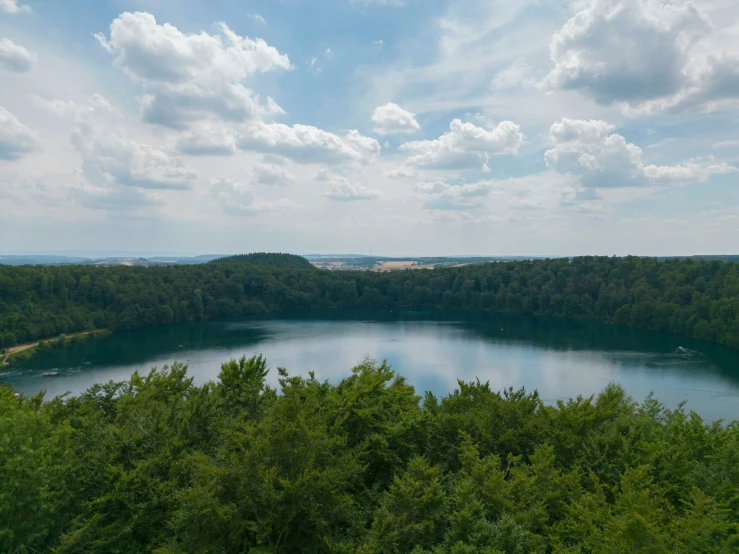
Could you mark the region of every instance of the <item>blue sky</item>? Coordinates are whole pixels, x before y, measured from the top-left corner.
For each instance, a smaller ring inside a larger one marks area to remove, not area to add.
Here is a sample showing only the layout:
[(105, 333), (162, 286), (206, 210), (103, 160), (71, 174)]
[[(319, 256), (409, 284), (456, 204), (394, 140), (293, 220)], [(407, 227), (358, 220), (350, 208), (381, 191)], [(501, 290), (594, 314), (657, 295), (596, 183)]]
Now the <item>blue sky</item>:
[(0, 0), (0, 242), (2, 251), (121, 250), (189, 253), (276, 250), (299, 252), (375, 252), (390, 255), (467, 254), (532, 255), (733, 253), (739, 231), (739, 6), (729, 0), (658, 2), (654, 0), (361, 0), (263, 0), (259, 1), (105, 0), (98, 1)]

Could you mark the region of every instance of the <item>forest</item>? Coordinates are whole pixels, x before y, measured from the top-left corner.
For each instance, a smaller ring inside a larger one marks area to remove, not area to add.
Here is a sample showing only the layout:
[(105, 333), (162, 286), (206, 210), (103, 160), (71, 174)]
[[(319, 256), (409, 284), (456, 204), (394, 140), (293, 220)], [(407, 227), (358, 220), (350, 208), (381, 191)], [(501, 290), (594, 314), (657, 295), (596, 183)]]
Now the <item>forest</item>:
[[(384, 272), (319, 270), (276, 254), (261, 254), (263, 263), (252, 263), (236, 258), (204, 264), (163, 267), (100, 267), (80, 265), (46, 266), (0, 266), (0, 347), (92, 329), (108, 329), (114, 332), (189, 320), (295, 310), (371, 307), (406, 308), (451, 308), (521, 313), (571, 318), (650, 329), (739, 348), (739, 263), (712, 260), (629, 257), (588, 257), (483, 263), (458, 267)], [(297, 263), (300, 267), (273, 267)]]
[(695, 413), (667, 410), (651, 397), (637, 404), (613, 384), (596, 396), (547, 405), (533, 392), (518, 390), (492, 391), (486, 383), (461, 383), (448, 397), (421, 396), (387, 365), (366, 359), (338, 384), (294, 376), (278, 367), (276, 387), (269, 386), (267, 360), (257, 357), (224, 362), (218, 380), (196, 387), (182, 364), (132, 376), (129, 381), (96, 385), (81, 395), (44, 401), (43, 396), (21, 397), (0, 386), (0, 551), (70, 553), (339, 553), (418, 554), (733, 553), (739, 551), (739, 423), (706, 425)]
[(306, 258), (297, 255), (282, 253), (268, 253), (260, 252), (258, 253), (242, 254), (223, 257), (213, 260), (208, 263), (245, 263), (279, 268), (310, 269), (315, 267)]

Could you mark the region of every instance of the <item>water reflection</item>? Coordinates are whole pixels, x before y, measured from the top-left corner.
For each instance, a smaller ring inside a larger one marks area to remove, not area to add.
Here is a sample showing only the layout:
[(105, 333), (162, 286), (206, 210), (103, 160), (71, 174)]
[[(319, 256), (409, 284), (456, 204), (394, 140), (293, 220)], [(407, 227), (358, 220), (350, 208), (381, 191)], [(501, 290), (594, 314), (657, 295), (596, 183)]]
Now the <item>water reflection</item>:
[[(265, 353), (271, 367), (284, 366), (291, 372), (305, 374), (313, 369), (318, 377), (338, 382), (363, 356), (386, 359), (418, 389), (443, 395), (454, 389), (458, 379), (489, 381), (493, 388), (522, 387), (539, 390), (545, 401), (597, 392), (610, 382), (620, 382), (636, 399), (642, 399), (651, 391), (670, 407), (683, 400), (708, 419), (739, 417), (739, 351), (653, 332), (567, 320), (496, 314), (437, 311), (395, 311), (315, 312), (277, 316), (187, 323), (120, 334), (43, 354), (0, 376), (0, 380), (27, 394), (46, 388), (49, 394), (78, 393), (95, 382), (126, 379), (132, 372), (177, 361), (187, 362), (198, 384), (217, 377), (221, 362), (241, 354)], [(41, 373), (58, 368), (59, 377), (45, 379)], [(269, 377), (276, 384), (275, 371)]]

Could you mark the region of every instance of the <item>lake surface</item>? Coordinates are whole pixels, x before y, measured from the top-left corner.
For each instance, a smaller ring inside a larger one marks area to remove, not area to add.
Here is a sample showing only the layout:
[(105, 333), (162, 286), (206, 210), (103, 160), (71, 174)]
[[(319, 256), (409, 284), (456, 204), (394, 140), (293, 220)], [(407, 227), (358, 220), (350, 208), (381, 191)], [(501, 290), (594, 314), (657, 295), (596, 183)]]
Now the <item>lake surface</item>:
[[(95, 383), (126, 379), (134, 372), (179, 361), (187, 363), (197, 384), (216, 379), (222, 362), (241, 355), (264, 354), (271, 369), (268, 380), (276, 385), (278, 365), (292, 373), (305, 375), (313, 369), (318, 378), (336, 382), (350, 374), (351, 368), (367, 356), (380, 360), (385, 359), (422, 394), (426, 389), (441, 397), (455, 389), (458, 379), (488, 381), (496, 391), (507, 387), (537, 389), (546, 402), (599, 392), (610, 382), (620, 383), (636, 400), (643, 400), (650, 391), (670, 408), (682, 401), (706, 419), (739, 419), (739, 351), (654, 332), (567, 320), (510, 315), (448, 311), (391, 311), (316, 312), (192, 322), (123, 333), (45, 353), (0, 374), (0, 381), (27, 395), (46, 389), (48, 398), (67, 392), (79, 393)], [(43, 371), (59, 370), (59, 377), (42, 377)]]

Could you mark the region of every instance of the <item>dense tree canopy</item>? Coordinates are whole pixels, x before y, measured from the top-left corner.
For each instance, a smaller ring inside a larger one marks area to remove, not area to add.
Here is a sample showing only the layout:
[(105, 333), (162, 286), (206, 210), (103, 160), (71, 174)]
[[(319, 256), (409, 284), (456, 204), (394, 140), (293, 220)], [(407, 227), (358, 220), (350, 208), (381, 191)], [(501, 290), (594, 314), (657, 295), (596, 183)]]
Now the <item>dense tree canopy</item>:
[(423, 399), (387, 366), (366, 360), (337, 386), (280, 372), (279, 391), (265, 385), (266, 361), (259, 357), (225, 362), (217, 382), (195, 387), (181, 364), (133, 377), (127, 382), (96, 385), (80, 396), (43, 403), (41, 396), (17, 399), (9, 389), (0, 387), (0, 552), (159, 553), (406, 553), (423, 554), (739, 552), (739, 425), (705, 424), (696, 414), (666, 410), (651, 398), (638, 405), (611, 384), (598, 396), (545, 405), (535, 393), (508, 390), (498, 394), (482, 383), (461, 383), (453, 393), (441, 400), (427, 393)]
[(294, 254), (278, 253), (252, 253), (246, 254), (234, 255), (216, 259), (209, 263), (246, 263), (274, 267), (280, 268), (303, 269), (309, 269), (315, 267), (305, 258)]
[(313, 308), (388, 307), (484, 309), (574, 318), (646, 328), (716, 342), (739, 349), (739, 264), (731, 262), (642, 258), (582, 257), (578, 258), (491, 263), (449, 268), (387, 272), (344, 272), (309, 269), (286, 269), (234, 262), (166, 267), (0, 266), (0, 346), (96, 328), (125, 330), (185, 320)]

